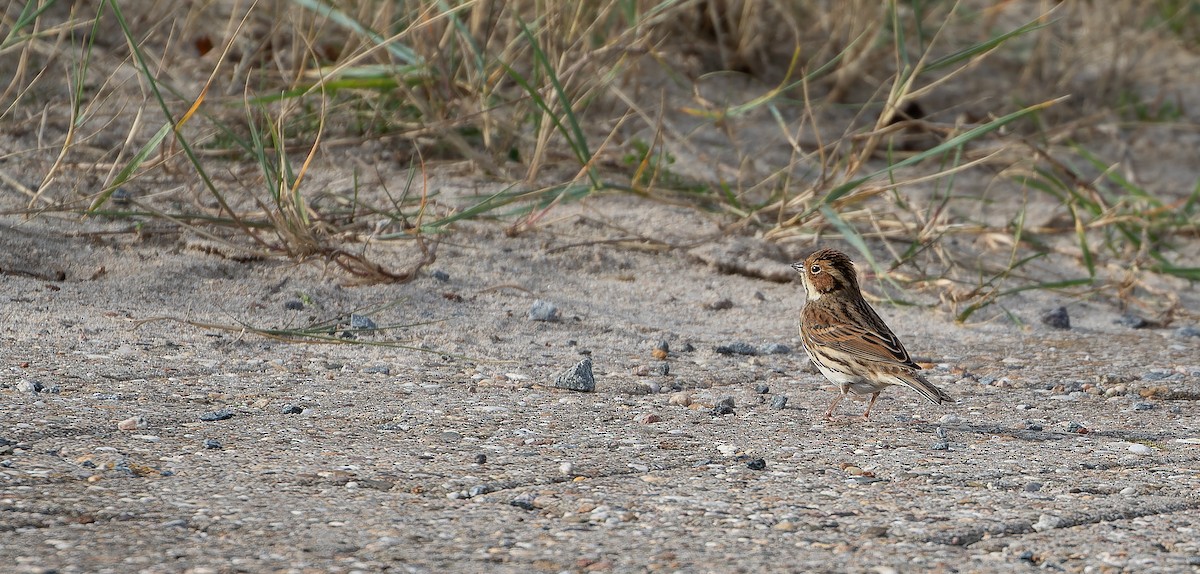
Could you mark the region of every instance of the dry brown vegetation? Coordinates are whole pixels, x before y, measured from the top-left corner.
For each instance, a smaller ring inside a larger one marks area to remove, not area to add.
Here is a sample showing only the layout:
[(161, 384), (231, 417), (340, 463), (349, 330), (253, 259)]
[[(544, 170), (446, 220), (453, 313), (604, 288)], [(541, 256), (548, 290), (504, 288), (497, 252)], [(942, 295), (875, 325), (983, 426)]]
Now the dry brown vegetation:
[[(10, 3), (3, 14), (0, 74), (11, 79), (0, 94), (0, 176), (9, 216), (100, 216), (127, 223), (129, 233), (179, 233), (252, 256), (329, 260), (358, 281), (404, 281), (434, 259), (436, 242), (464, 219), (500, 218), (513, 234), (528, 231), (557, 206), (604, 190), (689, 205), (721, 216), (729, 234), (754, 233), (780, 243), (807, 245), (821, 238), (840, 238), (859, 250), (879, 276), (909, 288), (932, 286), (961, 319), (1017, 289), (1048, 288), (1107, 293), (1150, 309), (1165, 323), (1178, 311), (1170, 299), (1142, 284), (1143, 271), (1195, 281), (1200, 189), (1193, 174), (1139, 180), (1132, 167), (1141, 151), (1127, 142), (1196, 133), (1186, 99), (1198, 88), (1194, 79), (1200, 12), (1195, 2), (1171, 0), (957, 2), (640, 0), (582, 2), (372, 1), (64, 2), (27, 0)], [(430, 189), (429, 180), (447, 173), (464, 174), (491, 191), (463, 198)], [(412, 255), (399, 267), (373, 261), (368, 245), (400, 241)], [(1048, 278), (1034, 266), (1039, 260), (1076, 263), (1083, 275)]]

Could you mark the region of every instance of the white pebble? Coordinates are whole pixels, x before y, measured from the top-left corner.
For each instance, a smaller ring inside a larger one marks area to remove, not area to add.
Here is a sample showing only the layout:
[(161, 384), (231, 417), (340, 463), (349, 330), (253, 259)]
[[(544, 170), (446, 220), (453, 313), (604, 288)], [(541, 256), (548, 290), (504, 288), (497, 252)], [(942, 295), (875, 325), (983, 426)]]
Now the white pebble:
[(1129, 446), (1129, 451), (1135, 454), (1139, 455), (1146, 456), (1150, 455), (1154, 453), (1153, 449), (1143, 444), (1138, 443), (1134, 443)]
[(574, 468), (573, 463), (569, 462), (564, 462), (560, 464), (559, 469), (560, 474), (567, 476), (572, 476), (574, 473)]

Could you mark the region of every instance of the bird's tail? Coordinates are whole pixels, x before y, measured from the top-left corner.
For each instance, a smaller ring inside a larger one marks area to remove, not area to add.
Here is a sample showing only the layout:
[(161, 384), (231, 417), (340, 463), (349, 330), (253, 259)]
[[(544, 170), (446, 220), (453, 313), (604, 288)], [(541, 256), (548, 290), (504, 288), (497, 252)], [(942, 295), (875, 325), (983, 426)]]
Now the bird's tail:
[(955, 402), (953, 398), (942, 389), (934, 385), (928, 381), (920, 374), (916, 372), (897, 372), (893, 374), (896, 384), (900, 384), (911, 388), (919, 393), (928, 400), (935, 404), (940, 404), (944, 402)]

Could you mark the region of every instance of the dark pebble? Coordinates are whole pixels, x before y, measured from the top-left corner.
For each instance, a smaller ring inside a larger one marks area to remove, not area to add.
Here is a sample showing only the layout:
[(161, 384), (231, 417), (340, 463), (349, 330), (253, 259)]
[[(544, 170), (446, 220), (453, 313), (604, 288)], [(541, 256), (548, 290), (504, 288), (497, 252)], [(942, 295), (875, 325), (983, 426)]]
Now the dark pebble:
[(717, 400), (711, 412), (715, 416), (721, 416), (735, 413), (734, 412), (735, 402), (733, 397), (727, 396)]
[(658, 350), (664, 353), (669, 353), (669, 345), (668, 341), (664, 340), (658, 340), (654, 346), (654, 350)]
[(757, 384), (754, 391), (758, 394), (769, 394), (770, 390), (769, 386), (765, 384)]
[(533, 501), (534, 496), (527, 494), (522, 495), (510, 501), (510, 505), (526, 510), (534, 510), (535, 508)]
[(92, 397), (96, 400), (103, 401), (118, 401), (123, 399), (119, 394), (109, 393), (93, 393)]
[(681, 351), (681, 352), (686, 353), (694, 352), (695, 351), (695, 347), (690, 343), (685, 343)]
[(292, 299), (284, 302), (284, 308), (287, 310), (302, 310), (304, 307), (303, 301)]
[(1184, 338), (1200, 337), (1200, 328), (1193, 326), (1185, 326), (1177, 329), (1174, 332), (1177, 337)]
[(792, 353), (789, 346), (778, 343), (771, 343), (764, 346), (761, 350), (761, 354), (767, 355), (778, 354), (783, 355)]
[(552, 303), (539, 299), (534, 301), (528, 313), (528, 319), (532, 321), (538, 321), (549, 322), (557, 320), (559, 316), (559, 309)]
[(1085, 426), (1079, 423), (1074, 421), (1070, 421), (1067, 426), (1067, 431), (1074, 433), (1079, 433), (1081, 431), (1087, 430)]
[(299, 406), (291, 404), (287, 404), (282, 407), (281, 413), (286, 415), (295, 414), (301, 414), (304, 409)]
[(219, 450), (223, 448), (221, 443), (215, 439), (205, 439), (203, 442), (203, 448), (208, 449)]
[(785, 408), (788, 401), (788, 396), (784, 395), (776, 395), (772, 400), (770, 404), (770, 408), (778, 410)]
[(1037, 431), (1042, 431), (1043, 429), (1042, 425), (1031, 422), (1027, 422), (1025, 426), (1026, 430)]
[(726, 310), (731, 309), (734, 305), (732, 301), (728, 298), (724, 298), (708, 305), (709, 310)]
[(1071, 328), (1069, 317), (1066, 307), (1061, 306), (1045, 312), (1041, 317), (1041, 321), (1045, 324), (1053, 328), (1066, 330)]
[(938, 440), (931, 446), (931, 450), (949, 450), (949, 444), (945, 430), (941, 427), (937, 427), (935, 434)]
[(1148, 327), (1148, 322), (1143, 318), (1137, 315), (1131, 313), (1127, 313), (1115, 320), (1114, 323), (1134, 329), (1142, 329)]
[(1133, 405), (1133, 409), (1137, 411), (1146, 411), (1155, 409), (1156, 405), (1152, 403), (1146, 402), (1138, 402)]
[(487, 463), (487, 458), (486, 454), (480, 454), (475, 455), (474, 459), (474, 463), (481, 465)]
[(468, 491), (468, 496), (473, 497), (480, 496), (491, 492), (491, 487), (487, 485), (478, 485), (471, 487)]
[(557, 376), (554, 382), (554, 387), (581, 392), (593, 392), (595, 389), (595, 381), (592, 370), (592, 362), (590, 358), (585, 358), (574, 366), (566, 371)]
[(199, 417), (201, 421), (208, 422), (226, 420), (233, 417), (232, 411), (225, 409), (209, 412), (203, 414)]
[(450, 276), (447, 272), (440, 270), (435, 270), (431, 272), (431, 277), (439, 281), (445, 282), (450, 280)]
[(670, 365), (667, 361), (662, 361), (654, 364), (651, 368), (653, 374), (661, 376), (665, 376), (669, 374), (670, 370)]
[(364, 368), (362, 372), (368, 374), (377, 374), (390, 375), (390, 367), (386, 365), (378, 365)]
[(753, 355), (757, 355), (757, 350), (752, 346), (744, 342), (735, 342), (728, 344), (715, 347), (715, 351), (720, 354), (730, 354)]
[(1142, 379), (1148, 381), (1161, 381), (1172, 377), (1175, 373), (1168, 371), (1162, 371), (1156, 370), (1148, 372), (1141, 376)]
[(376, 323), (370, 318), (364, 315), (355, 314), (351, 314), (350, 319), (350, 325), (351, 329), (366, 330), (372, 330), (377, 328)]
[(44, 385), (39, 381), (25, 380), (18, 383), (17, 388), (18, 391), (27, 392), (35, 394), (41, 392), (45, 389)]
[(1039, 491), (1043, 487), (1042, 483), (1034, 481), (1035, 482), (1030, 482), (1024, 485), (1023, 490), (1026, 492), (1035, 492)]
[(1019, 559), (1023, 561), (1032, 562), (1034, 561), (1034, 553), (1031, 551), (1025, 551), (1020, 554)]
[(762, 458), (756, 458), (758, 459), (751, 460), (746, 463), (747, 468), (751, 470), (760, 471), (766, 469), (766, 461)]

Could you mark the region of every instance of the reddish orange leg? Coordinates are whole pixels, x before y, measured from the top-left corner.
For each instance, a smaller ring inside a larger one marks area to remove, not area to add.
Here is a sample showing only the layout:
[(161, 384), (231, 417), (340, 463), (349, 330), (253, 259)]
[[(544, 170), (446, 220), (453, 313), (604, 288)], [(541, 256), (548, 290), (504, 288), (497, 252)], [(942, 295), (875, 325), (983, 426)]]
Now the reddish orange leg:
[(842, 393), (837, 395), (828, 408), (825, 413), (824, 418), (827, 420), (833, 420), (832, 414), (834, 410), (839, 403), (846, 394)]
[(878, 391), (873, 393), (872, 394), (869, 403), (866, 410), (863, 415), (863, 421), (869, 420), (869, 416), (871, 409), (875, 403), (880, 393)]

